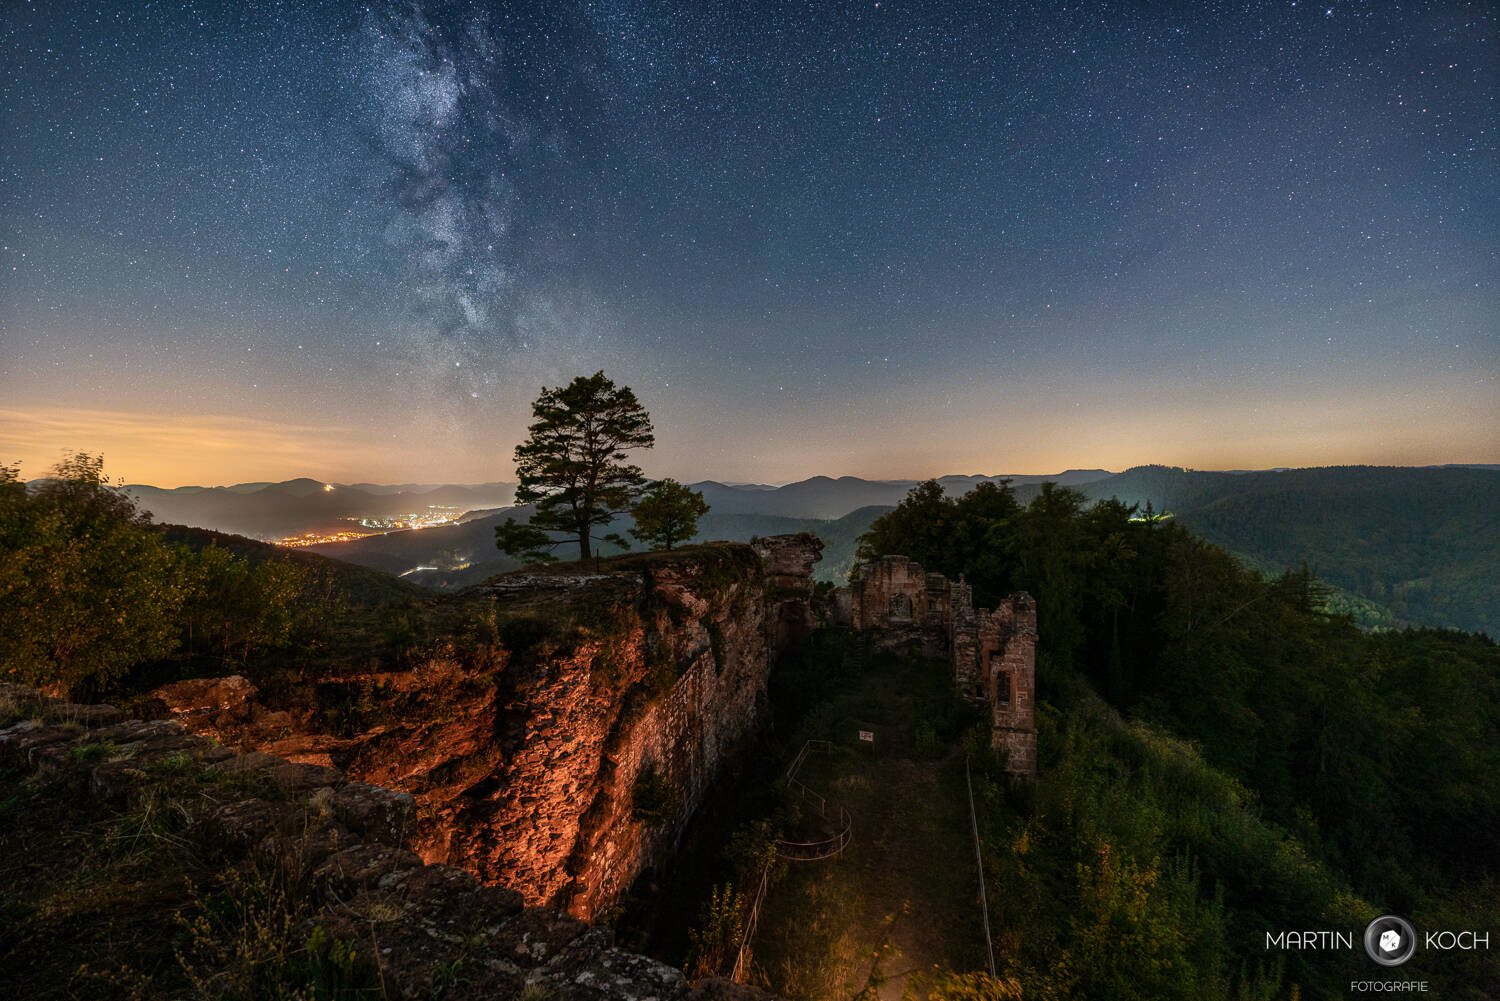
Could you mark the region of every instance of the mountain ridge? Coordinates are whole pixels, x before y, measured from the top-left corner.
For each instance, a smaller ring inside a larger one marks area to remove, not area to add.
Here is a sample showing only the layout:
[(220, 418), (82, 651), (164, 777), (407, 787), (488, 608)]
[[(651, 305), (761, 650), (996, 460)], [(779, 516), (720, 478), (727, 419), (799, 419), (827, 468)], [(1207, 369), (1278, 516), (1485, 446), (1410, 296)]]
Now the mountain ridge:
[[(1072, 487), (1093, 501), (1112, 498), (1172, 515), (1209, 541), (1223, 546), (1265, 574), (1306, 566), (1335, 589), (1334, 607), (1354, 612), (1366, 626), (1434, 625), (1500, 633), (1500, 499), (1500, 467), (1464, 463), (1416, 467), (1357, 465), (1249, 470), (1198, 470), (1149, 463), (1112, 474), (1097, 470), (1068, 470), (1054, 476), (946, 475), (936, 479), (950, 497), (983, 483), (1009, 480), (1019, 502), (1029, 502), (1047, 481)], [(466, 586), (518, 565), (494, 549), (493, 527), (511, 516), (524, 521), (527, 510), (461, 485), (383, 493), (335, 485), (333, 491), (309, 477), (277, 484), (211, 488), (129, 488), (159, 520), (261, 538), (291, 535), (287, 524), (338, 525), (340, 516), (376, 515), (442, 505), (464, 510), (450, 525), (372, 535), (362, 540), (310, 547), (316, 552), (441, 589)], [(858, 537), (876, 517), (900, 503), (918, 481), (819, 476), (779, 486), (728, 484), (707, 479), (692, 484), (711, 506), (694, 540), (747, 541), (751, 536), (810, 531), (824, 539), (826, 550), (817, 572), (821, 580), (842, 582), (852, 564)], [(631, 525), (623, 516), (610, 529), (623, 532)], [(556, 553), (566, 559), (566, 543)]]

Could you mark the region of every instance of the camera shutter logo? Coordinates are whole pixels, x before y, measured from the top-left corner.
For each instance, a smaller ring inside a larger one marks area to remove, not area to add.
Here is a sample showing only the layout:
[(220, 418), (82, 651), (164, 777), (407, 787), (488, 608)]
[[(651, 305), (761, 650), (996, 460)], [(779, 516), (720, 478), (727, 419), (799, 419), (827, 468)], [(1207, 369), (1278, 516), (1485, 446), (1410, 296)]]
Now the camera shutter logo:
[(1401, 965), (1410, 959), (1416, 948), (1417, 936), (1414, 928), (1406, 919), (1393, 915), (1384, 915), (1373, 920), (1366, 928), (1363, 938), (1365, 948), (1371, 959), (1382, 966), (1393, 967)]

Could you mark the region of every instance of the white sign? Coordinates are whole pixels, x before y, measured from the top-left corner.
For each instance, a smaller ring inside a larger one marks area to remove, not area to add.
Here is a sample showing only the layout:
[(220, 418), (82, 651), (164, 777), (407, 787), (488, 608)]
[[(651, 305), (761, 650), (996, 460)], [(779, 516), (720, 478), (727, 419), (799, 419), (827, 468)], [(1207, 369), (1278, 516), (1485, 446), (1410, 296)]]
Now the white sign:
[(870, 731), (860, 730), (859, 733), (859, 740), (865, 742), (874, 742), (874, 733)]

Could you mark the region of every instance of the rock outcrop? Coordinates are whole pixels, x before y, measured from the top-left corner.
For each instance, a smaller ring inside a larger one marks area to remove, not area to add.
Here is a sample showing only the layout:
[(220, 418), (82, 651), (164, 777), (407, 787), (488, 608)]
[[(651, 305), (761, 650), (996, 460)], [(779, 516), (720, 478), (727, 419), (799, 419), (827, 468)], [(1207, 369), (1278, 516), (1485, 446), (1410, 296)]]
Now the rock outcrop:
[(762, 562), (766, 578), (767, 612), (771, 627), (772, 652), (783, 652), (810, 633), (818, 624), (812, 609), (813, 582), (813, 564), (819, 560), (824, 546), (822, 540), (810, 533), (752, 538), (750, 545)]
[(486, 883), (516, 888), (528, 903), (553, 906), (588, 920), (610, 907), (644, 869), (665, 859), (710, 783), (720, 775), (737, 745), (765, 716), (767, 674), (775, 650), (810, 628), (811, 567), (822, 547), (812, 536), (785, 536), (743, 544), (720, 543), (602, 563), (602, 572), (583, 567), (505, 574), (458, 598), (491, 634), (455, 641), (413, 670), (317, 679), (315, 705), (261, 704), (236, 683), (177, 685), (157, 692), (166, 711), (194, 731), (312, 765), (336, 767), (357, 779), (411, 793), (417, 806), (413, 847), (423, 860), (467, 869)]
[[(545, 997), (556, 1001), (766, 999), (761, 991), (712, 979), (691, 988), (677, 969), (613, 947), (610, 933), (552, 909), (530, 907), (516, 890), (486, 885), (465, 869), (427, 863), (411, 848), (419, 813), (413, 795), (352, 780), (336, 769), (294, 762), (259, 752), (239, 753), (191, 733), (175, 721), (126, 719), (112, 707), (69, 705), (17, 686), (0, 684), (0, 760), (65, 795), (123, 800), (166, 768), (174, 775), (236, 776), (256, 781), (213, 784), (212, 805), (184, 835), (219, 855), (227, 868), (254, 857), (297, 870), (296, 884), (312, 895), (319, 933), (351, 945), (362, 962), (376, 964), (383, 997), (459, 999)], [(462, 965), (464, 977), (445, 984), (441, 977)]]

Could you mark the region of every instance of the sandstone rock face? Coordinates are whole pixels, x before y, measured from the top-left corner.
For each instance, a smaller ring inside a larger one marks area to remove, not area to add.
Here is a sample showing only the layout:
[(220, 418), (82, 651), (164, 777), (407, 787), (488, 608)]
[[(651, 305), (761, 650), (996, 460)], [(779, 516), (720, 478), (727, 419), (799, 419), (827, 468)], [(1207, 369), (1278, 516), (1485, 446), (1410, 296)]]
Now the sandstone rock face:
[(890, 555), (861, 567), (850, 586), (836, 590), (832, 604), (834, 621), (871, 634), (879, 648), (920, 651), (924, 656), (950, 659), (960, 695), (991, 710), (993, 748), (1006, 751), (1009, 773), (1028, 780), (1036, 778), (1037, 739), (1034, 721), (1036, 604), (1024, 591), (1006, 598), (995, 610), (973, 609), (971, 587), (964, 581), (950, 582), (943, 575), (926, 573), (920, 565), (904, 556)]
[[(0, 756), (57, 787), (57, 794), (123, 797), (147, 779), (149, 767), (169, 755), (230, 772), (256, 775), (282, 788), (274, 802), (252, 796), (222, 804), (187, 834), (232, 865), (253, 856), (307, 869), (305, 892), (316, 898), (319, 927), (333, 938), (353, 942), (367, 961), (378, 965), (383, 994), (393, 997), (505, 998), (530, 995), (568, 1001), (617, 999), (689, 1001), (723, 998), (770, 1001), (764, 992), (711, 979), (691, 988), (679, 970), (613, 947), (610, 933), (552, 909), (527, 907), (517, 891), (482, 884), (470, 871), (427, 863), (408, 846), (418, 812), (411, 794), (350, 781), (342, 773), (299, 764), (258, 752), (236, 754), (167, 721), (124, 720), (113, 707), (69, 705), (19, 686), (0, 684)], [(438, 971), (461, 960), (466, 976), (462, 984), (443, 984)], [(105, 749), (102, 760), (88, 750)]]
[[(520, 687), (496, 722), (506, 733), (482, 782), (458, 790), (450, 783), (431, 798), (447, 842), (423, 849), (476, 871), (485, 880), (522, 888), (531, 901), (550, 903), (586, 919), (612, 904), (643, 869), (668, 850), (736, 741), (760, 720), (766, 708), (767, 630), (759, 567), (721, 582), (710, 581), (703, 565), (689, 561), (653, 567), (649, 596), (644, 583), (632, 587), (615, 608), (612, 633), (557, 653)], [(635, 819), (635, 788), (649, 772), (660, 776), (672, 793), (660, 818)], [(476, 760), (485, 760), (494, 748), (475, 748)]]
[(811, 606), (813, 590), (812, 565), (820, 559), (823, 541), (810, 533), (795, 534), (752, 539), (750, 544), (765, 568), (768, 606), (768, 615), (772, 623), (771, 641), (774, 652), (782, 652), (810, 633), (817, 624)]
[(414, 670), (327, 679), (318, 684), (320, 707), (287, 712), (253, 704), (237, 715), (190, 710), (176, 717), (196, 731), (289, 757), (307, 767), (332, 765), (361, 781), (410, 793), (417, 809), (411, 845), (424, 861), (465, 868), (486, 883), (514, 887), (530, 904), (554, 906), (587, 920), (611, 906), (643, 870), (663, 859), (739, 742), (765, 716), (767, 674), (774, 649), (810, 626), (811, 567), (822, 545), (810, 535), (758, 540), (757, 545), (717, 544), (646, 556), (610, 573), (521, 572), (500, 576), (461, 598), (486, 609), (498, 625), (495, 642), (455, 643)]
[(1035, 779), (1037, 763), (1037, 733), (1034, 721), (1035, 684), (1036, 604), (1029, 594), (1021, 592), (1008, 597), (992, 612), (978, 611), (973, 629), (965, 634), (975, 637), (976, 655), (975, 673), (983, 680), (983, 702), (992, 709), (992, 747), (1006, 752), (1009, 773)]

